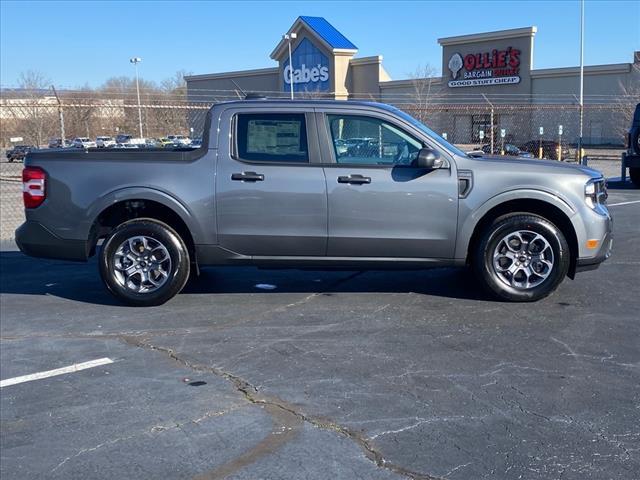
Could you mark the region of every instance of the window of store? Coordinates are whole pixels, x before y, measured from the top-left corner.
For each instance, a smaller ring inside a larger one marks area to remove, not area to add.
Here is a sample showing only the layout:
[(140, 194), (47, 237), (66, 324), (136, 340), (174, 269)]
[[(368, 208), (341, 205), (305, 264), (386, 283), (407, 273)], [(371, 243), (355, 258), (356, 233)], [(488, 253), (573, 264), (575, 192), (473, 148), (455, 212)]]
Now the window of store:
[[(481, 141), (479, 132), (484, 130), (484, 139), (482, 142), (490, 142), (491, 130), (491, 116), (488, 112), (487, 114), (480, 114), (472, 115), (472, 141), (475, 143), (480, 143)], [(500, 119), (498, 114), (494, 114), (494, 137), (499, 136), (499, 127)]]

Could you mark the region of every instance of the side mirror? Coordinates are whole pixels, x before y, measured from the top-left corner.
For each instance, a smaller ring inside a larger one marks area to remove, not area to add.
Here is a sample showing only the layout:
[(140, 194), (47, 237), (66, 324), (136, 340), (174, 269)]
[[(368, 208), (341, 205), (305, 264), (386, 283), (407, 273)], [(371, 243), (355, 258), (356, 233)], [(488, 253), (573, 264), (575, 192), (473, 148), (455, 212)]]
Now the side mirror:
[(415, 166), (419, 168), (431, 169), (435, 169), (439, 168), (444, 164), (438, 152), (427, 147), (424, 147), (419, 151), (416, 159)]

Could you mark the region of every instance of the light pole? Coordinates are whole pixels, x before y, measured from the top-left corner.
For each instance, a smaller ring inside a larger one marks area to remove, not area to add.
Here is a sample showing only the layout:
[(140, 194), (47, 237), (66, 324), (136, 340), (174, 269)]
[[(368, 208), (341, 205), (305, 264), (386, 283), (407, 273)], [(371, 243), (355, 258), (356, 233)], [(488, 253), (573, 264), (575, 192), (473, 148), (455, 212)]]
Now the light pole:
[(580, 164), (586, 165), (586, 158), (582, 155), (583, 145), (583, 126), (584, 104), (583, 94), (584, 90), (584, 0), (582, 0), (581, 3), (580, 48), (580, 108), (578, 150), (578, 160)]
[(139, 122), (139, 130), (140, 138), (143, 138), (142, 120), (141, 107), (140, 97), (139, 84), (138, 69), (137, 65), (143, 60), (138, 57), (134, 57), (130, 59), (130, 63), (134, 64), (136, 75), (136, 80), (137, 100), (138, 104)]
[(288, 43), (289, 68), (290, 74), (289, 73), (290, 95), (290, 99), (293, 100), (294, 98), (294, 87), (293, 72), (292, 57), (291, 44), (291, 40), (295, 40), (297, 38), (297, 34), (293, 31), (292, 33), (283, 35), (283, 37)]

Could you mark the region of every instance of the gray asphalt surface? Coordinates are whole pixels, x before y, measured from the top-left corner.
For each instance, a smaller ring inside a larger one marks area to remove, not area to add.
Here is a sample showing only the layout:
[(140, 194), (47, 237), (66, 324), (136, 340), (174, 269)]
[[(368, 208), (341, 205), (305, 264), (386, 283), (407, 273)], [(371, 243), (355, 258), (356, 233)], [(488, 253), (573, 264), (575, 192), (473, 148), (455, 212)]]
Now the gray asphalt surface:
[(6, 379), (109, 356), (114, 364), (6, 387), (0, 391), (0, 476), (4, 479), (76, 478), (389, 479), (412, 478), (483, 479), (636, 479), (640, 477), (640, 260), (640, 203), (618, 204), (640, 200), (640, 190), (612, 189), (609, 201), (615, 224), (614, 256), (598, 270), (579, 274), (575, 281), (566, 280), (554, 295), (534, 304), (510, 304), (488, 300), (465, 270), (445, 269), (417, 272), (309, 272), (226, 268), (208, 269), (180, 295), (164, 306), (146, 309), (125, 308), (113, 301), (100, 282), (95, 261), (85, 264), (31, 259), (11, 250), (0, 253), (0, 379)]

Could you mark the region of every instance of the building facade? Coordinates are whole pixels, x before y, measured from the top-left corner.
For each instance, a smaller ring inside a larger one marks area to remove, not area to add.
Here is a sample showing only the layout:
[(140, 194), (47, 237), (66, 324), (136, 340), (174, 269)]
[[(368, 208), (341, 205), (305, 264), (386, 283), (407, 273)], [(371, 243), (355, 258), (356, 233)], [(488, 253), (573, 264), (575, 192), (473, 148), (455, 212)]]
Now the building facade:
[[(534, 43), (537, 27), (530, 27), (443, 38), (437, 40), (442, 47), (442, 76), (423, 75), (408, 79), (392, 80), (384, 69), (382, 56), (356, 58), (358, 48), (324, 18), (303, 16), (297, 18), (285, 36), (277, 44), (269, 57), (278, 64), (272, 68), (186, 76), (188, 97), (191, 102), (215, 102), (243, 97), (246, 92), (260, 93), (272, 97), (289, 97), (292, 88), (295, 97), (373, 100), (392, 104), (408, 111), (459, 145), (481, 143), (492, 137), (495, 141), (524, 142), (532, 139), (564, 137), (568, 142), (576, 142), (579, 130), (579, 67), (534, 69)], [(586, 144), (621, 144), (624, 140), (625, 121), (640, 98), (640, 52), (635, 52), (631, 63), (590, 66), (584, 68), (585, 107), (583, 121), (583, 134)]]

